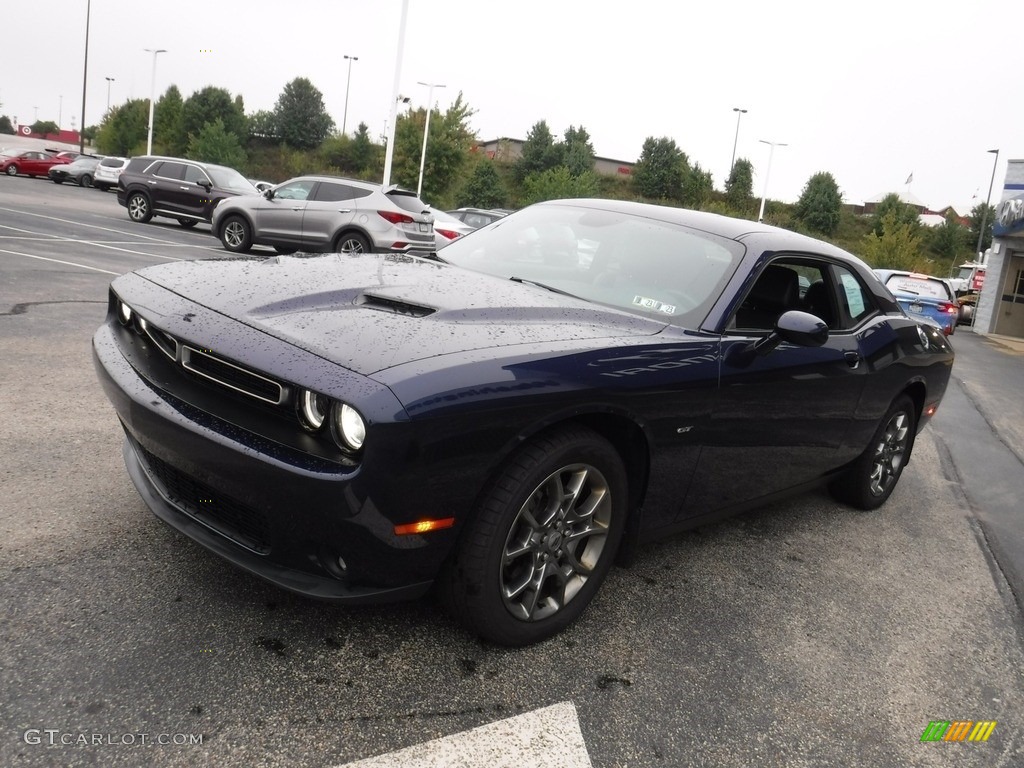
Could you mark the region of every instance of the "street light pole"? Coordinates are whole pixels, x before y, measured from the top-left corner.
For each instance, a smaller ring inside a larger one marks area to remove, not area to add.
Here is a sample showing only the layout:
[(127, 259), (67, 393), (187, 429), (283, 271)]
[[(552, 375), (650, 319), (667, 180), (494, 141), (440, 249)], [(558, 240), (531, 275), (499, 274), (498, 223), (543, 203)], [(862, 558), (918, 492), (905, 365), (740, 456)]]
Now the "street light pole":
[(425, 159), (429, 129), (430, 117), (433, 105), (432, 95), (434, 87), (441, 88), (446, 88), (445, 84), (436, 84), (432, 83), (418, 82), (419, 85), (429, 86), (428, 100), (420, 164), (419, 171), (419, 177), (417, 191), (417, 198), (421, 195), (425, 163)]
[(60, 132), (62, 124), (62, 106), (63, 96), (59, 94), (59, 102), (58, 119), (57, 123), (58, 127), (58, 133)]
[(769, 158), (768, 163), (758, 217), (758, 222), (762, 224), (765, 207), (769, 180), (774, 149), (776, 146), (785, 147), (789, 144), (768, 141), (764, 140), (759, 140), (760, 143), (764, 143), (770, 146)]
[(342, 135), (346, 135), (347, 113), (352, 66), (353, 61), (358, 61), (358, 57), (344, 55), (344, 59), (348, 60), (348, 71), (346, 85), (343, 119)]
[(109, 77), (104, 77), (108, 83), (107, 102), (106, 113), (109, 114), (110, 108), (110, 91), (111, 85), (115, 80), (115, 78)]
[(982, 217), (977, 246), (976, 248), (979, 261), (982, 257), (982, 248), (988, 209), (990, 205), (991, 196), (1000, 150), (995, 149), (986, 151), (995, 155), (990, 185)]
[(88, 58), (89, 34), (91, 11), (91, 0), (87, 0), (87, 12), (85, 38), (85, 48), (83, 68), (83, 79), (82, 100), (81, 115), (82, 113), (79, 151), (84, 154), (85, 148), (85, 139), (84, 132), (86, 120), (86, 102), (88, 75)]
[(733, 108), (733, 111), (737, 113), (737, 120), (732, 157), (730, 165), (729, 178), (731, 178), (734, 167), (738, 140), (738, 136), (741, 116), (747, 112), (747, 109)]
[(168, 51), (165, 49), (143, 49), (153, 54), (153, 58), (151, 74), (151, 89), (149, 109), (148, 131), (147, 142), (147, 155), (152, 154), (152, 144), (154, 111), (155, 85), (155, 76), (157, 55)]
[(392, 100), (390, 108), (387, 143), (385, 157), (382, 185), (386, 187), (390, 185), (390, 179), (393, 161), (395, 125), (397, 118), (397, 107), (400, 97), (399, 93), (402, 61), (404, 49), (405, 34), (408, 11), (408, 0), (403, 0), (400, 21), (400, 27), (393, 86)]

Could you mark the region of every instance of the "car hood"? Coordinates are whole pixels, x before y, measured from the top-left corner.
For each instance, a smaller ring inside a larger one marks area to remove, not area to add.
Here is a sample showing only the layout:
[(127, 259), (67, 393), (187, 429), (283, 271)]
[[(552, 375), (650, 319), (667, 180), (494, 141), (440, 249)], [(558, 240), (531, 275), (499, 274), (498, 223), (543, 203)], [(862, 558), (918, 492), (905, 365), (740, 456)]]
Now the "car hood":
[(160, 265), (139, 270), (138, 275), (196, 303), (366, 376), (397, 365), (440, 355), (497, 347), (656, 334), (665, 328), (666, 323), (604, 307), (586, 301), (434, 261), (402, 255), (364, 254), (328, 254), (209, 260)]

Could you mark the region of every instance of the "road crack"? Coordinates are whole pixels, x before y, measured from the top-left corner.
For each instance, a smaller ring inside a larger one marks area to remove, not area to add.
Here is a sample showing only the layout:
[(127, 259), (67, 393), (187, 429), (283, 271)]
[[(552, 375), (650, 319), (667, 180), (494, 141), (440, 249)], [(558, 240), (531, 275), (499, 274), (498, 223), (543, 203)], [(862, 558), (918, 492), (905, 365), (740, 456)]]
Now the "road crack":
[(59, 301), (50, 301), (28, 302), (20, 303), (13, 305), (9, 311), (4, 312), (0, 312), (0, 316), (13, 316), (25, 314), (29, 308), (38, 306), (68, 304), (106, 304), (106, 301), (96, 300), (61, 300)]

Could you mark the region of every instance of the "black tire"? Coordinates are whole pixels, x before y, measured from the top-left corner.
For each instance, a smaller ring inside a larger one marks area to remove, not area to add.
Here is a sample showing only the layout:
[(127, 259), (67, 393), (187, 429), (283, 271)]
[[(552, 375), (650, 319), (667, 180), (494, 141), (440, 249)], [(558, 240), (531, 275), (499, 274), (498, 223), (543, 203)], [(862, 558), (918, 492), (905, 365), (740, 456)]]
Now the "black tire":
[(102, 192), (106, 192), (109, 191), (109, 185), (100, 183), (95, 183), (94, 188)]
[(63, 183), (64, 179), (55, 177), (51, 179), (54, 183), (59, 185)]
[(916, 408), (912, 400), (906, 395), (901, 395), (894, 402), (884, 417), (864, 452), (830, 487), (833, 496), (838, 500), (862, 510), (874, 510), (884, 504), (893, 491), (911, 455), (916, 433)]
[(127, 197), (127, 208), (130, 219), (138, 223), (146, 223), (150, 221), (152, 217), (152, 211), (151, 202), (146, 194), (139, 192), (134, 192)]
[(93, 180), (92, 176), (89, 174), (84, 174), (78, 179), (79, 186), (87, 188), (92, 186)]
[(221, 224), (219, 236), (225, 250), (236, 253), (246, 253), (251, 249), (253, 236), (252, 229), (248, 221), (242, 216), (234, 215), (229, 217)]
[(336, 237), (333, 246), (333, 251), (339, 253), (366, 253), (370, 252), (370, 245), (365, 237), (357, 233), (345, 233)]
[(277, 246), (273, 246), (276, 253), (280, 255), (289, 255), (294, 254), (297, 250), (297, 248), (289, 247)]
[(495, 480), (489, 485), (476, 512), (461, 533), (459, 543), (439, 582), (439, 595), (448, 609), (468, 630), (496, 644), (517, 647), (539, 642), (565, 629), (583, 613), (609, 571), (623, 534), (627, 509), (628, 480), (621, 458), (612, 445), (588, 428), (570, 427), (532, 439), (512, 455)]
[(17, 165), (13, 163), (7, 167), (5, 171), (7, 175), (12, 176), (16, 176), (18, 173), (18, 169)]
[(194, 227), (199, 222), (195, 221), (197, 220), (182, 218), (177, 219), (180, 226), (184, 228), (190, 228)]

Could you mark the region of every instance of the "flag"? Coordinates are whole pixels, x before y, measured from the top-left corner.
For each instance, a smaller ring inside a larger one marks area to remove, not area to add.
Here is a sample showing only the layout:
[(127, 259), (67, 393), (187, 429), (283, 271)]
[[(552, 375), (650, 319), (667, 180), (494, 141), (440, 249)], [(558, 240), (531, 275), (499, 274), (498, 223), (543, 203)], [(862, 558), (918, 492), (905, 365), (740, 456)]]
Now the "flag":
[(913, 178), (913, 173), (911, 173), (908, 177), (905, 183), (909, 185), (912, 182)]

